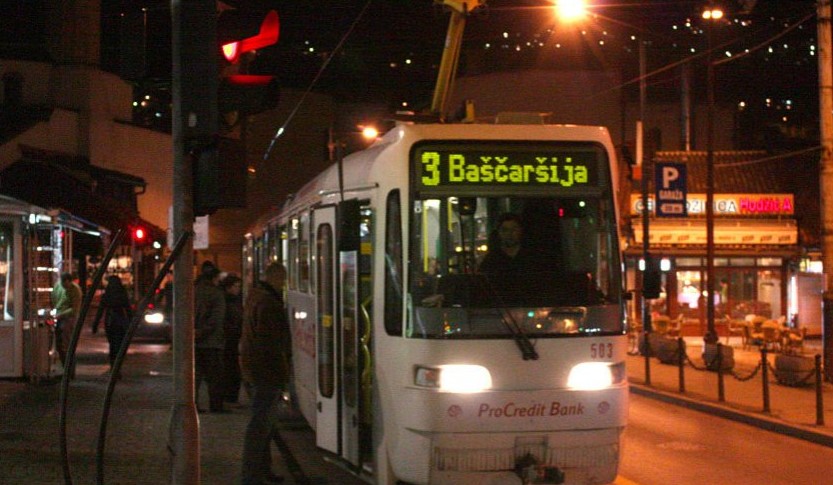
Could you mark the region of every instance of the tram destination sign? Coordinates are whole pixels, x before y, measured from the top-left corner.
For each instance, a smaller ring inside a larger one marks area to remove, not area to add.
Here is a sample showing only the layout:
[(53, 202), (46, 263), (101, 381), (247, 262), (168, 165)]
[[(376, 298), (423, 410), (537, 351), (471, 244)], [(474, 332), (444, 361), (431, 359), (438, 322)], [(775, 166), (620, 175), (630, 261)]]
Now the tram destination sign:
[(549, 145), (527, 145), (509, 148), (504, 145), (497, 147), (457, 144), (453, 146), (420, 146), (414, 153), (418, 186), (425, 189), (445, 187), (484, 186), (541, 186), (565, 188), (573, 188), (598, 186), (600, 150), (594, 147), (565, 147)]

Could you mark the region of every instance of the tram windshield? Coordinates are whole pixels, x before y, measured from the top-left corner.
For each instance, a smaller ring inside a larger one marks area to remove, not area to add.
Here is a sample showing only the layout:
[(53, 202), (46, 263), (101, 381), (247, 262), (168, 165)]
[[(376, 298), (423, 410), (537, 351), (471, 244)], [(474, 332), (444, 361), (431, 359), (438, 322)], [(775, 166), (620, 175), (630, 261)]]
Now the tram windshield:
[(613, 334), (622, 332), (621, 285), (614, 210), (606, 195), (539, 197), (498, 196), (492, 197), (466, 197), (444, 196), (417, 198), (413, 201), (409, 334), (413, 337), (436, 338), (474, 338), (510, 336), (519, 331), (534, 337), (548, 336)]

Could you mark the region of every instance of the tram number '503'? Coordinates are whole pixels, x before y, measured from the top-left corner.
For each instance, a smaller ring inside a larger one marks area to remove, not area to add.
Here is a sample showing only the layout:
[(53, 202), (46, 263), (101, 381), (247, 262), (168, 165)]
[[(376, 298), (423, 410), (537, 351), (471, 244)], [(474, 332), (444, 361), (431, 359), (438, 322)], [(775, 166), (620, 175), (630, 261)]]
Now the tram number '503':
[(613, 357), (613, 343), (601, 343), (599, 344), (591, 344), (590, 349), (591, 358), (596, 359), (608, 359)]

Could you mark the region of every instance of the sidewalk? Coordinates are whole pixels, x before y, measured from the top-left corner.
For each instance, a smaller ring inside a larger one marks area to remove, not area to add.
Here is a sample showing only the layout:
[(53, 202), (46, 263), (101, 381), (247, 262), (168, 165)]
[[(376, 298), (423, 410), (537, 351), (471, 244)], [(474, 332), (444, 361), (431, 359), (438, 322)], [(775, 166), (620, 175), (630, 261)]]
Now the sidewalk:
[[(713, 414), (827, 446), (833, 447), (833, 385), (824, 382), (822, 390), (824, 425), (817, 425), (817, 396), (814, 378), (810, 378), (810, 385), (803, 387), (791, 387), (778, 384), (772, 372), (768, 374), (770, 413), (764, 412), (764, 399), (762, 373), (760, 369), (754, 377), (750, 377), (760, 362), (761, 354), (756, 346), (746, 350), (742, 349), (738, 338), (733, 338), (730, 343), (733, 348), (735, 365), (732, 373), (724, 373), (724, 390), (725, 402), (719, 402), (718, 376), (716, 372), (695, 369), (687, 362), (684, 369), (685, 393), (679, 393), (679, 366), (662, 364), (657, 358), (650, 358), (651, 385), (646, 385), (645, 357), (641, 355), (627, 355), (627, 372), (633, 393)], [(691, 362), (700, 369), (704, 368), (702, 337), (686, 337), (686, 352)], [(805, 343), (802, 355), (809, 358), (821, 353), (821, 341), (812, 340)], [(775, 353), (769, 352), (768, 357), (770, 364), (774, 365)], [(721, 343), (725, 343), (725, 338), (721, 338)]]
[[(104, 483), (120, 485), (170, 483), (171, 457), (167, 448), (173, 392), (171, 371), (172, 357), (170, 345), (134, 342), (122, 368), (123, 379), (116, 385), (110, 409), (104, 460)], [(64, 484), (58, 430), (60, 380), (36, 386), (22, 381), (0, 380), (0, 484)], [(68, 394), (67, 433), (73, 483), (81, 484), (96, 483), (96, 450), (103, 403), (107, 386), (107, 344), (103, 334), (91, 335), (87, 326), (82, 334), (78, 354), (77, 377), (70, 385)], [(249, 409), (234, 408), (230, 414), (200, 414), (200, 435), (201, 483), (207, 485), (223, 485), (239, 483), (244, 432), (249, 416)], [(324, 461), (320, 453), (314, 453), (314, 442), (310, 428), (301, 419), (288, 419), (280, 424), (281, 436), (303, 468), (305, 481), (298, 480), (297, 463), (278, 458), (279, 454), (273, 446), (273, 470), (286, 477), (286, 483), (355, 483), (355, 477)], [(207, 392), (203, 386), (200, 403), (207, 407)]]

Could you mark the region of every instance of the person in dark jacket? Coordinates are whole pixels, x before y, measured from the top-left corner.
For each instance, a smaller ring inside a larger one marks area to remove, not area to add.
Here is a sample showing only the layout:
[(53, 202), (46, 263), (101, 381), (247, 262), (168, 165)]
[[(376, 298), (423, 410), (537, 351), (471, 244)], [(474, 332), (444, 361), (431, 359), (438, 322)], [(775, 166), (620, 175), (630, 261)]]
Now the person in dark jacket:
[(242, 280), (236, 275), (230, 274), (221, 280), (220, 286), (224, 291), (226, 303), (226, 310), (224, 322), (224, 329), (225, 345), (223, 357), (224, 378), (223, 383), (223, 396), (226, 403), (238, 403), (241, 384), (241, 374), (239, 362), (239, 345), (242, 333), (243, 305), (241, 292), (242, 288)]
[(283, 390), (287, 389), (290, 378), (291, 341), (289, 327), (282, 294), (287, 272), (281, 264), (273, 262), (265, 269), (265, 280), (251, 290), (244, 309), (243, 333), (240, 346), (241, 368), (244, 380), (252, 386), (251, 416), (245, 435), (243, 457), (243, 485), (258, 485), (282, 482), (284, 478), (271, 473), (270, 437), (273, 431), (270, 411)]
[(223, 324), (225, 316), (225, 297), (222, 290), (218, 286), (220, 275), (219, 269), (212, 264), (203, 264), (201, 272), (195, 283), (194, 299), (195, 381), (195, 396), (198, 404), (199, 400), (199, 390), (203, 379), (207, 382), (209, 398), (209, 410), (213, 413), (221, 413), (228, 412), (223, 405), (222, 382), (223, 375), (222, 356), (225, 345)]
[(101, 314), (104, 314), (105, 333), (109, 344), (109, 362), (112, 368), (114, 362), (123, 343), (132, 315), (132, 310), (127, 291), (118, 275), (112, 275), (107, 278), (107, 283), (99, 305), (99, 311), (93, 325), (92, 332), (97, 333)]

